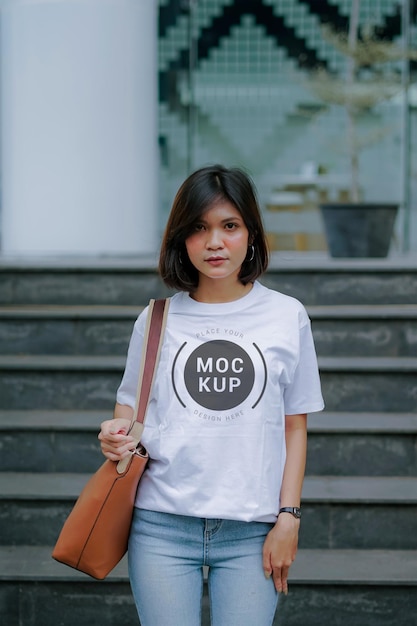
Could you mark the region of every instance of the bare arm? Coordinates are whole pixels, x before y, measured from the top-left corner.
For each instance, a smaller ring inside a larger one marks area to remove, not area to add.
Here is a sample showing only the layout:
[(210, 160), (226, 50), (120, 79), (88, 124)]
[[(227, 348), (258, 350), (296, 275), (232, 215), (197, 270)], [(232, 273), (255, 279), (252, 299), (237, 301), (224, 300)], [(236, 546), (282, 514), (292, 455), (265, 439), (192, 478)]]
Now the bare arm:
[(307, 447), (307, 414), (299, 414), (297, 415), (287, 415), (285, 423), (285, 431), (287, 455), (280, 497), (280, 501), (281, 507), (292, 506), (300, 506), (302, 488), (304, 479), (305, 471)]
[(116, 403), (114, 411), (114, 415), (113, 419), (102, 422), (101, 426), (101, 430), (98, 437), (101, 443), (101, 449), (104, 455), (110, 460), (117, 461), (129, 455), (131, 451), (136, 445), (133, 438), (128, 434), (133, 415), (133, 409), (129, 406)]
[[(277, 522), (266, 538), (263, 551), (263, 565), (266, 578), (272, 574), (276, 590), (285, 594), (289, 591), (287, 581), (289, 569), (296, 556), (298, 544), (298, 536), (300, 520), (287, 513), (282, 513), (278, 518)], [(300, 507), (301, 494), (305, 471), (307, 444), (307, 415), (303, 414), (296, 415), (287, 415), (285, 419), (285, 430), (287, 454), (280, 497), (280, 507)]]

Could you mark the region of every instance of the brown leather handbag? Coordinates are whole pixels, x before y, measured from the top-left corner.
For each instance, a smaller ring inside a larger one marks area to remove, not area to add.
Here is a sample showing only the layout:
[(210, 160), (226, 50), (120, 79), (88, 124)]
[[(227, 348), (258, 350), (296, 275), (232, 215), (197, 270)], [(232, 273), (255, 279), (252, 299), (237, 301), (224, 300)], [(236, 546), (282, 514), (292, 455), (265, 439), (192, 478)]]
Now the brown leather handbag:
[(52, 553), (54, 559), (98, 579), (104, 579), (119, 562), (126, 553), (136, 493), (140, 479), (148, 462), (148, 454), (140, 443), (140, 439), (144, 426), (144, 422), (163, 339), (163, 334), (167, 317), (169, 300), (150, 300), (140, 370), (136, 403), (130, 434), (136, 439), (137, 447), (131, 456), (118, 462), (106, 460), (85, 486), (64, 525)]

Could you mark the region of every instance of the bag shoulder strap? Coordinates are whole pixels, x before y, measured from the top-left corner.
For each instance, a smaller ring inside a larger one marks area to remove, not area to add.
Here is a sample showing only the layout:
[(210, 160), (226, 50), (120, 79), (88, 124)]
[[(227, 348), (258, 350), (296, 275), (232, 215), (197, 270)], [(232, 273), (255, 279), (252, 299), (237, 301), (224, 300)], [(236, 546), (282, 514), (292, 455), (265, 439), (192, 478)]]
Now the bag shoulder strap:
[(169, 299), (150, 300), (142, 352), (134, 415), (134, 420), (142, 424), (144, 423), (157, 367), (160, 355), (167, 318), (169, 306)]
[[(169, 299), (150, 300), (149, 307), (146, 323), (142, 352), (134, 413), (129, 433), (134, 439), (138, 447), (143, 432), (146, 415), (161, 349), (163, 341), (163, 337), (167, 319), (169, 304)], [(116, 467), (119, 474), (124, 473), (132, 457), (126, 457), (117, 463)]]

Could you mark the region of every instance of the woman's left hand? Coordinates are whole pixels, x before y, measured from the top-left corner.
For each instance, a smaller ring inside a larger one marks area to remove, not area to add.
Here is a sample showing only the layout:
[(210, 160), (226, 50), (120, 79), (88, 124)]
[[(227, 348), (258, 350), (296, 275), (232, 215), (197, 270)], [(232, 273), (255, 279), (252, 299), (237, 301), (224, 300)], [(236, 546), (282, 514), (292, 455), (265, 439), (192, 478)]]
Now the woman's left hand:
[(277, 592), (288, 593), (288, 574), (290, 566), (295, 559), (298, 543), (298, 536), (300, 524), (300, 520), (287, 513), (281, 513), (275, 525), (268, 534), (265, 540), (263, 550), (263, 566), (265, 575), (268, 579), (272, 575), (275, 587)]

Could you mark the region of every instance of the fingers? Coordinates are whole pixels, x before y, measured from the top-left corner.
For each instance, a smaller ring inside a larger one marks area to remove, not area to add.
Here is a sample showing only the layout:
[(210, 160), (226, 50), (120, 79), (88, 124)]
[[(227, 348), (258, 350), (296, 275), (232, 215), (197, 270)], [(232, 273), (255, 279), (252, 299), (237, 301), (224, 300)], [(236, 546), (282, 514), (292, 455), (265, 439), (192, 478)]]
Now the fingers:
[(114, 442), (110, 444), (109, 443), (101, 442), (101, 450), (105, 457), (109, 459), (114, 461), (118, 461), (130, 455), (136, 446), (135, 442), (130, 438), (126, 441), (127, 440), (123, 439), (119, 442)]
[(299, 523), (294, 525), (292, 517), (281, 521), (281, 515), (277, 523), (268, 534), (265, 540), (263, 548), (263, 567), (266, 579), (272, 577), (275, 587), (278, 593), (282, 593), (286, 595), (288, 592), (288, 578), (289, 570), (296, 556), (298, 541), (298, 531)]
[(107, 420), (101, 424), (101, 430), (98, 436), (101, 446), (102, 453), (109, 459), (115, 461), (121, 460), (130, 454), (136, 445), (135, 441), (132, 436), (127, 434), (130, 426), (129, 420), (121, 419), (116, 419), (112, 420)]
[(288, 594), (288, 580), (289, 566), (277, 567), (272, 568), (264, 565), (264, 574), (266, 579), (270, 579), (271, 575), (272, 575), (275, 588), (278, 593)]
[(270, 553), (269, 553), (266, 545), (264, 545), (263, 554), (263, 567), (265, 578), (268, 579), (271, 577), (272, 573), (272, 569), (270, 557)]
[(116, 418), (118, 419), (107, 420), (101, 423), (101, 433), (103, 436), (119, 434), (127, 434), (130, 428), (130, 420), (122, 418)]
[(281, 567), (273, 567), (273, 579), (275, 587), (278, 593), (282, 593), (287, 596), (288, 592), (288, 580), (289, 566), (285, 566)]
[(263, 567), (265, 578), (270, 579), (272, 574), (272, 577), (275, 588), (278, 593), (288, 594), (288, 577), (290, 566), (294, 559), (292, 559), (290, 563), (284, 564), (283, 562), (272, 565), (273, 560), (272, 555), (268, 551), (266, 547), (263, 552)]

